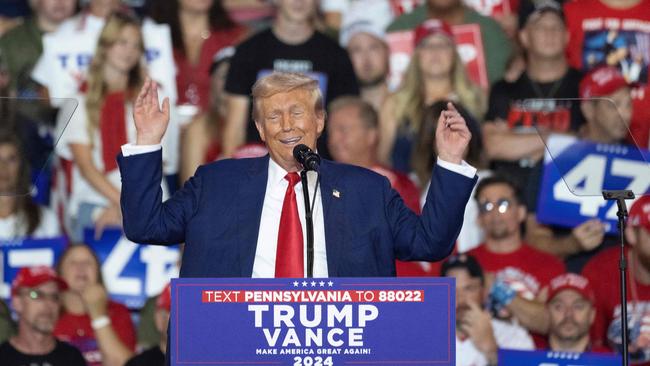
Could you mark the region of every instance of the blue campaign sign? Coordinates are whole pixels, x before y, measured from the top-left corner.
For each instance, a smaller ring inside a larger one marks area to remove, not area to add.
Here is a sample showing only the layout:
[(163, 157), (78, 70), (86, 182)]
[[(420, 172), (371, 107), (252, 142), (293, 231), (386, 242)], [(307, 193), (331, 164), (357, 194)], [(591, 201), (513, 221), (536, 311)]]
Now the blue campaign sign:
[(236, 365), (268, 364), (283, 365), (325, 366), (349, 364), (372, 364), (398, 365), (419, 364), (455, 365), (455, 284), (452, 278), (355, 278), (291, 279), (212, 279), (183, 278), (172, 280), (172, 306), (170, 322), (170, 349), (171, 365), (209, 364)]
[(10, 296), (11, 283), (21, 267), (27, 267), (43, 265), (54, 267), (67, 244), (66, 238), (61, 237), (47, 239), (37, 239), (25, 238), (18, 240), (4, 241), (0, 241), (0, 253), (2, 265), (0, 268), (2, 269), (0, 288), (0, 297), (6, 299)]
[(562, 352), (548, 351), (526, 351), (504, 350), (499, 349), (498, 354), (499, 366), (620, 366), (622, 361), (621, 357), (613, 354), (585, 353)]
[[(553, 135), (547, 140), (548, 151), (544, 160), (544, 170), (539, 195), (537, 211), (537, 219), (542, 223), (567, 227), (574, 227), (592, 218), (598, 218), (605, 223), (607, 232), (612, 234), (617, 232), (617, 204), (613, 201), (605, 201), (602, 196), (602, 190), (631, 190), (637, 195), (650, 192), (650, 167), (647, 162), (650, 152), (632, 146), (599, 144), (570, 137)], [(627, 201), (628, 209), (633, 201)]]
[(136, 309), (143, 306), (148, 297), (154, 296), (159, 294), (172, 277), (176, 277), (178, 272), (177, 263), (179, 256), (179, 246), (165, 246), (143, 245), (136, 244), (128, 240), (119, 229), (106, 229), (99, 240), (95, 240), (95, 234), (94, 229), (85, 229), (84, 234), (85, 242), (95, 251), (101, 264), (103, 278), (110, 297), (132, 309)]

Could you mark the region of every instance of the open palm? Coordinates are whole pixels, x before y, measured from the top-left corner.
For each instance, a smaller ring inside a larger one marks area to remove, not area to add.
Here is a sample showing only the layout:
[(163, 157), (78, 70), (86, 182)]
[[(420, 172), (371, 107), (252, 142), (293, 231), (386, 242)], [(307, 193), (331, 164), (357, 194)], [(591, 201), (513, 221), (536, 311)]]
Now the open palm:
[(158, 84), (147, 77), (144, 83), (139, 94), (136, 99), (133, 110), (133, 114), (137, 135), (136, 143), (139, 145), (152, 145), (160, 143), (169, 123), (170, 114), (169, 99), (165, 98), (162, 103), (162, 108), (159, 103), (158, 94)]

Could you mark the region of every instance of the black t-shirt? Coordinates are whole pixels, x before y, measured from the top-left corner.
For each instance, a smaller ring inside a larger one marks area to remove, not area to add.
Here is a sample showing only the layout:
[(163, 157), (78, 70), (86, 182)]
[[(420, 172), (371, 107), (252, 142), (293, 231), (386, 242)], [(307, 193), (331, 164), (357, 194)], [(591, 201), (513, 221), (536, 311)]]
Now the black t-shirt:
[(56, 346), (52, 352), (42, 355), (32, 355), (24, 354), (16, 349), (7, 341), (0, 345), (0, 363), (4, 366), (84, 366), (86, 363), (82, 355), (78, 349), (68, 343), (57, 340)]
[[(265, 76), (273, 71), (298, 72), (305, 73), (319, 80), (326, 104), (339, 96), (346, 95), (359, 95), (359, 89), (351, 62), (346, 51), (339, 46), (336, 42), (325, 35), (317, 31), (304, 43), (296, 45), (289, 45), (284, 43), (275, 36), (270, 28), (260, 32), (238, 46), (232, 59), (225, 86), (225, 90), (231, 94), (250, 96), (253, 84), (261, 77)], [(246, 142), (258, 142), (260, 138), (250, 115), (246, 137)], [(319, 152), (327, 158), (326, 136), (322, 136), (319, 140)]]
[(161, 366), (165, 365), (165, 356), (161, 350), (159, 346), (155, 346), (135, 356), (128, 361), (124, 366)]
[[(525, 71), (515, 82), (498, 81), (491, 89), (488, 111), (484, 120), (490, 122), (498, 118), (506, 121), (513, 132), (532, 133), (537, 133), (536, 126), (543, 126), (554, 132), (577, 132), (584, 121), (580, 109), (579, 102), (575, 100), (547, 101), (537, 104), (525, 101), (528, 99), (565, 99), (578, 98), (581, 73), (571, 67), (562, 78), (553, 82), (545, 83), (532, 82)], [(493, 161), (492, 169), (498, 173), (510, 177), (523, 191), (529, 211), (535, 211), (541, 175), (542, 162), (523, 159), (519, 161)]]

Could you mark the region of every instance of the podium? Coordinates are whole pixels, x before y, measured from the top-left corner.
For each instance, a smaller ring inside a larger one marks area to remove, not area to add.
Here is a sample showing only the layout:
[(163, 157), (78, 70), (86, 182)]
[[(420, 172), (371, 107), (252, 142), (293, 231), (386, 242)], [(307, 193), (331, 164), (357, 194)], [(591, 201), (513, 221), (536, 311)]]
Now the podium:
[(276, 365), (384, 365), (455, 365), (455, 284), (452, 278), (328, 278), (300, 279), (216, 279), (182, 278), (172, 280), (172, 304), (170, 322), (169, 353), (172, 365), (253, 365), (257, 364)]

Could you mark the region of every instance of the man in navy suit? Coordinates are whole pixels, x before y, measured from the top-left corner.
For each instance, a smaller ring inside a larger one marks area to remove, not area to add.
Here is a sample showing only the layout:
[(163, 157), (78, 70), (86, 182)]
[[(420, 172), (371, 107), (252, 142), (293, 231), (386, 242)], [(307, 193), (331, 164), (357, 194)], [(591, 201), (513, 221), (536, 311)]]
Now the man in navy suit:
[[(305, 215), (301, 184), (291, 183), (294, 175), (302, 169), (293, 156), (294, 147), (302, 143), (313, 149), (325, 125), (325, 112), (317, 81), (296, 73), (275, 73), (259, 80), (253, 87), (253, 116), (258, 130), (270, 153), (262, 158), (219, 161), (200, 167), (192, 178), (171, 198), (163, 203), (160, 183), (162, 178), (161, 141), (169, 120), (169, 100), (159, 104), (156, 84), (150, 80), (146, 81), (134, 105), (134, 117), (137, 133), (136, 145), (124, 145), (118, 158), (122, 177), (121, 203), (126, 236), (134, 242), (156, 244), (186, 243), (181, 268), (181, 277), (303, 277), (306, 272), (304, 249)], [(395, 259), (435, 261), (444, 258), (451, 252), (462, 224), (464, 209), (476, 180), (475, 170), (461, 160), (471, 135), (463, 119), (451, 103), (438, 120), (436, 143), (439, 158), (433, 173), (431, 186), (421, 217), (409, 210), (386, 178), (366, 169), (323, 160), (320, 166), (320, 185), (313, 203), (314, 237), (314, 277), (395, 276)], [(316, 173), (308, 172), (309, 193), (314, 193)]]

